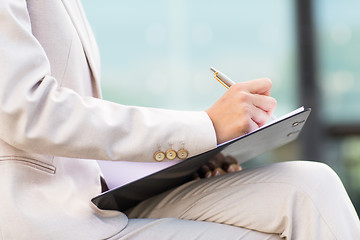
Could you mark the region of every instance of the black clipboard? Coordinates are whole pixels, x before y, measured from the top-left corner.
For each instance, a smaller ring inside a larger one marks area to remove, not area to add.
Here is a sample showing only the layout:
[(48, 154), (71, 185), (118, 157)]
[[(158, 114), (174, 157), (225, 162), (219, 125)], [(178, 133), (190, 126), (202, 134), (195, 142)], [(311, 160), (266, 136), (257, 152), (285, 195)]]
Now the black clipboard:
[(192, 157), (162, 170), (127, 184), (103, 193), (93, 198), (92, 201), (100, 209), (124, 211), (136, 205), (142, 201), (156, 195), (181, 185), (191, 180), (194, 173), (211, 158), (220, 152), (226, 155), (230, 154), (236, 157), (241, 164), (268, 151), (286, 144), (296, 139), (301, 131), (312, 109), (309, 108), (293, 114), (250, 133), (220, 145), (216, 148), (198, 155)]

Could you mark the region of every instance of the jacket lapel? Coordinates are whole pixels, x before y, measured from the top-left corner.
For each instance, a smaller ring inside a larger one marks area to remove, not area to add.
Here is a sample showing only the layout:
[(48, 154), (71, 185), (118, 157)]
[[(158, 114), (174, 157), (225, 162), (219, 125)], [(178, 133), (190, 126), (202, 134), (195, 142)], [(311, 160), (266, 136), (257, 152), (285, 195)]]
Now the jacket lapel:
[(96, 41), (93, 35), (90, 27), (86, 19), (86, 17), (82, 7), (80, 1), (76, 0), (62, 0), (63, 3), (78, 33), (80, 39), (91, 70), (95, 80), (94, 85), (95, 89), (97, 93), (97, 97), (101, 97), (100, 80), (100, 63)]

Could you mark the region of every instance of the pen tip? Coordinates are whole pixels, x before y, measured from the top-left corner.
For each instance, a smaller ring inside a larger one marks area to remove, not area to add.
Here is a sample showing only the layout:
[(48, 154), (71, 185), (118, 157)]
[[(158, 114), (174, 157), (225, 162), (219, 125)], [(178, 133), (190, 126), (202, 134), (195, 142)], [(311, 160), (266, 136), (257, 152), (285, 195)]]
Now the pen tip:
[(217, 72), (213, 67), (209, 67), (211, 68), (209, 69), (215, 73)]

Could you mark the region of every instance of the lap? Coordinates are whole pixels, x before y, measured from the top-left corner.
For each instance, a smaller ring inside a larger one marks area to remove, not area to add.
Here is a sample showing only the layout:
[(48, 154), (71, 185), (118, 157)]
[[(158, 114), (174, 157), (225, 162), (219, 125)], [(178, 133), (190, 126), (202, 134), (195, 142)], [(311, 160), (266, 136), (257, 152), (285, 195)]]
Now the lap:
[(184, 220), (173, 218), (164, 218), (160, 219), (129, 219), (129, 222), (126, 228), (118, 235), (111, 239), (131, 239), (135, 240), (138, 239), (177, 240), (181, 240), (185, 239), (192, 240), (216, 240), (220, 239), (227, 240), (240, 240), (244, 239), (249, 240), (279, 240), (280, 236), (273, 234), (267, 234), (233, 226), (222, 224), (199, 221)]
[[(349, 212), (354, 219), (351, 202), (346, 197), (346, 193), (336, 174), (325, 164), (310, 162), (295, 161), (273, 164), (258, 168), (244, 170), (240, 172), (232, 173), (207, 179), (195, 180), (144, 201), (134, 208), (126, 213), (131, 218), (150, 218), (154, 219), (169, 218), (174, 218), (210, 222), (235, 226), (246, 229), (250, 229), (269, 234), (276, 234), (283, 237), (294, 234), (294, 229), (309, 229), (308, 219), (317, 219), (313, 227), (316, 232), (316, 236), (328, 236), (328, 225), (336, 227), (336, 221), (332, 223), (339, 212)], [(343, 207), (338, 210), (330, 210), (332, 203), (327, 199), (331, 199)], [(317, 233), (322, 231), (326, 233)]]
[[(268, 201), (271, 200), (280, 200), (284, 196), (288, 196), (288, 191), (292, 191), (299, 188), (309, 192), (314, 185), (328, 180), (317, 168), (323, 168), (322, 172), (327, 171), (324, 164), (309, 162), (293, 161), (295, 162), (288, 162), (278, 163), (262, 167), (250, 169), (211, 178), (192, 181), (174, 189), (163, 193), (144, 201), (126, 214), (131, 218), (157, 218), (166, 217), (187, 218), (185, 214), (195, 207), (199, 207), (200, 205), (204, 208), (213, 209), (219, 206), (226, 209), (233, 208), (240, 209), (243, 205), (247, 208), (244, 214), (250, 209), (261, 209), (266, 210), (270, 207), (269, 204), (273, 205), (278, 201)], [(208, 220), (190, 218), (193, 220)]]

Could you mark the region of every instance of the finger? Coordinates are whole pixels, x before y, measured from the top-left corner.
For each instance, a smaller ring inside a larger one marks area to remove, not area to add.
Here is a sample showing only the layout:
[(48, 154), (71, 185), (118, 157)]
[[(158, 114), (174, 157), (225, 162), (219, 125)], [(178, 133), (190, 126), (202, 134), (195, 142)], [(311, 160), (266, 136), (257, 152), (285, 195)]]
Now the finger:
[(271, 115), (276, 107), (277, 106), (277, 102), (276, 101), (273, 97), (256, 94), (253, 94), (251, 97), (252, 104), (261, 109), (265, 111)]
[(204, 178), (209, 178), (213, 176), (213, 175), (212, 171), (207, 172), (204, 176)]
[(266, 112), (261, 109), (260, 109), (255, 106), (253, 106), (252, 109), (252, 114), (251, 118), (253, 122), (255, 122), (258, 127), (260, 127), (266, 124), (270, 118), (270, 115)]
[(209, 166), (205, 164), (206, 165), (201, 166), (198, 172), (199, 176), (202, 178), (206, 178), (211, 177), (212, 173), (212, 171), (209, 167)]
[(207, 165), (210, 170), (214, 170), (217, 166), (214, 159), (209, 160), (206, 164), (206, 167)]
[(260, 79), (256, 79), (246, 82), (242, 82), (237, 84), (245, 89), (246, 89), (251, 93), (255, 94), (259, 94), (263, 95), (270, 96), (270, 95), (272, 84), (271, 80), (268, 78), (258, 78)]
[(225, 156), (223, 154), (219, 153), (213, 158), (213, 160), (215, 163), (215, 167), (219, 167), (222, 168), (222, 166), (225, 160)]
[(201, 166), (200, 171), (200, 172), (205, 173), (209, 171), (210, 171), (210, 170), (209, 166), (205, 164), (206, 165)]
[(227, 169), (227, 171), (228, 173), (240, 171), (242, 170), (242, 167), (240, 165), (236, 164), (231, 164)]
[(214, 170), (216, 168), (221, 168), (222, 166), (222, 164), (224, 160), (224, 156), (221, 154), (217, 154), (217, 155), (213, 157), (213, 158), (208, 161), (207, 166), (212, 170)]
[(215, 174), (217, 174), (215, 170), (215, 173), (214, 170), (221, 167), (225, 158), (223, 154), (219, 153), (216, 155), (210, 160), (207, 163), (200, 167), (200, 168), (198, 171), (199, 176), (203, 178), (207, 178), (212, 176)]
[(222, 175), (226, 173), (222, 168), (215, 168), (212, 172), (212, 176), (217, 176)]
[[(246, 127), (244, 129), (243, 134), (246, 134), (255, 130), (259, 128), (259, 124), (254, 120), (258, 119), (257, 114), (253, 113), (252, 112), (252, 116), (248, 116), (246, 122)], [(254, 108), (256, 108), (255, 106)]]
[(230, 155), (229, 155), (227, 156), (226, 156), (224, 161), (224, 165), (223, 169), (227, 171), (225, 172), (234, 172), (242, 170), (241, 166), (239, 166), (237, 159)]
[(236, 158), (231, 155), (227, 155), (225, 158), (224, 156), (225, 160), (224, 158), (224, 163), (230, 164), (235, 163), (237, 163), (238, 162)]
[(224, 157), (223, 168), (224, 169), (226, 170), (231, 164), (237, 164), (237, 160), (232, 156), (230, 155), (226, 155), (228, 156)]

